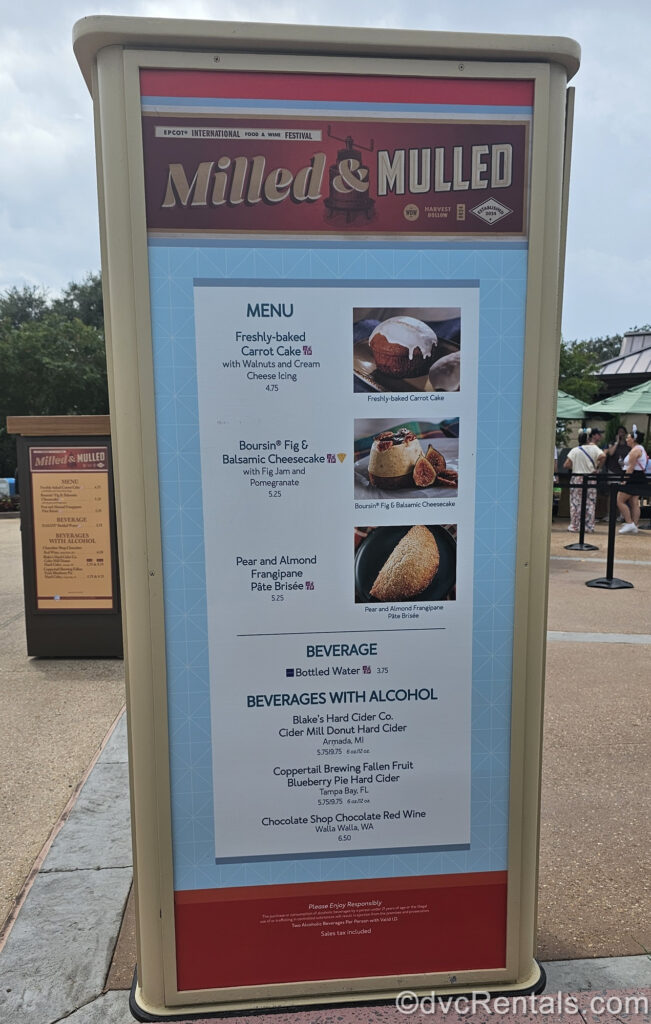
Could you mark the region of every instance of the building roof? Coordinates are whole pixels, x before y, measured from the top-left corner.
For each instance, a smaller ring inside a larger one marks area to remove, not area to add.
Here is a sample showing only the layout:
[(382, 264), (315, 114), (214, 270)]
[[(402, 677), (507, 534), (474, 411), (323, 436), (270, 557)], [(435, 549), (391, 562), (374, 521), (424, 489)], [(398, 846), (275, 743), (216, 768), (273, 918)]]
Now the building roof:
[(648, 342), (647, 346), (634, 351), (624, 352), (613, 358), (601, 364), (598, 374), (602, 376), (623, 375), (651, 375), (651, 335), (646, 335)]

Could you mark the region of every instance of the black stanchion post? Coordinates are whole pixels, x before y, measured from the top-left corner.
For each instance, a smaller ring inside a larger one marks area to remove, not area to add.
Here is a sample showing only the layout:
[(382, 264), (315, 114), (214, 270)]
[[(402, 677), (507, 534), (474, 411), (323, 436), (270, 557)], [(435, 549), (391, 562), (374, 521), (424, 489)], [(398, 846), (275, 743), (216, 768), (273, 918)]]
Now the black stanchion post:
[(586, 586), (594, 588), (611, 589), (623, 589), (634, 588), (632, 583), (614, 577), (614, 556), (617, 514), (617, 492), (620, 486), (620, 481), (609, 482), (610, 491), (607, 566), (606, 577), (598, 578), (586, 582)]
[(592, 479), (584, 474), (580, 485), (574, 484), (570, 481), (569, 488), (580, 486), (582, 490), (581, 499), (580, 532), (579, 542), (564, 546), (568, 550), (591, 551), (598, 550), (598, 546), (584, 542), (585, 532), (585, 524), (587, 501), (588, 483)]

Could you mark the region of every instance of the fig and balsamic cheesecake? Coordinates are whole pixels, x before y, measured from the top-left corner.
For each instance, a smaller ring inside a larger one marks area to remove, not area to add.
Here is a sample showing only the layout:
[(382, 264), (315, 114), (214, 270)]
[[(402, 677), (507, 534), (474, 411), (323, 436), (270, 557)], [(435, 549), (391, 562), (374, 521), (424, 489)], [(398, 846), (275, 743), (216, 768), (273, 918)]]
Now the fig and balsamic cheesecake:
[(419, 441), (413, 433), (406, 428), (401, 428), (395, 431), (387, 430), (377, 435), (374, 439), (369, 458), (368, 472), (370, 483), (374, 486), (385, 489), (395, 489), (413, 486), (413, 469), (422, 454), (422, 449)]
[(434, 349), (437, 344), (437, 335), (429, 326), (422, 321), (409, 316), (396, 316), (378, 324), (370, 336), (369, 343), (378, 371), (388, 376), (400, 378), (418, 377), (428, 372), (434, 360)]

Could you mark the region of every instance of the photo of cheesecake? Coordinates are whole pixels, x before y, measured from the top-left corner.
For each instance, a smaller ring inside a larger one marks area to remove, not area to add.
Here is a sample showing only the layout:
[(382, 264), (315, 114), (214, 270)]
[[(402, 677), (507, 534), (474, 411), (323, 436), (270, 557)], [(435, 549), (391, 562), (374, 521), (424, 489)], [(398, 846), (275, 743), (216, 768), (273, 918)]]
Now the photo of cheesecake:
[(370, 483), (376, 487), (390, 489), (404, 488), (413, 485), (413, 471), (418, 459), (423, 455), (420, 443), (412, 432), (407, 427), (402, 427), (395, 431), (388, 430), (378, 434), (373, 441), (368, 464), (368, 475)]
[(354, 495), (356, 500), (390, 497), (398, 490), (401, 498), (422, 497), (425, 492), (429, 495), (452, 498), (458, 495), (459, 433), (459, 418), (455, 417), (441, 422), (419, 421), (404, 422), (392, 420), (364, 419), (355, 420), (354, 455)]

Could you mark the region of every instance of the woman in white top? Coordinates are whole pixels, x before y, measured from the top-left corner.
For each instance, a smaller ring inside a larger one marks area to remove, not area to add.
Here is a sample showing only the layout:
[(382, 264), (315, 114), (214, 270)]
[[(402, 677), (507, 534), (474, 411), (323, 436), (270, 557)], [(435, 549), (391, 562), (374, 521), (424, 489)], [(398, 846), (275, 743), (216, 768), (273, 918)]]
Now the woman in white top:
[(637, 533), (640, 514), (640, 487), (646, 487), (648, 483), (646, 473), (648, 458), (647, 454), (641, 443), (644, 437), (634, 424), (630, 434), (626, 438), (629, 451), (623, 463), (624, 478), (623, 488), (618, 491), (617, 500), (618, 509), (625, 522), (618, 533)]
[[(568, 528), (568, 532), (580, 532), (582, 495), (582, 488), (575, 485), (580, 485), (585, 475), (593, 475), (598, 471), (605, 460), (605, 453), (595, 444), (590, 443), (591, 430), (582, 430), (579, 434), (579, 445), (569, 451), (564, 465), (565, 469), (571, 470), (569, 503), (571, 520)], [(596, 500), (596, 487), (588, 487), (586, 505), (585, 532), (594, 532), (594, 527)]]

